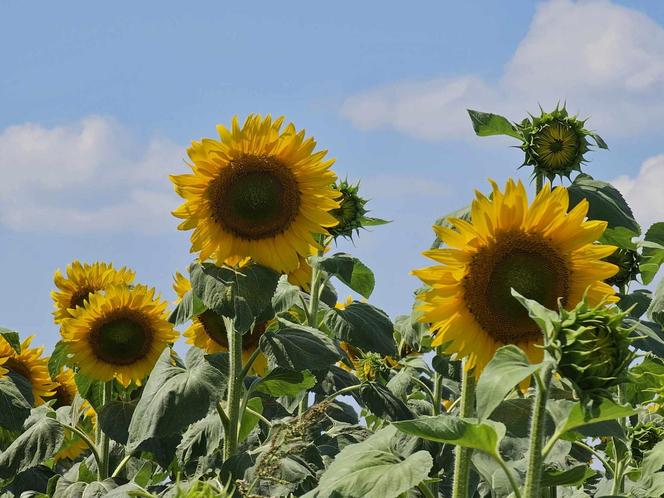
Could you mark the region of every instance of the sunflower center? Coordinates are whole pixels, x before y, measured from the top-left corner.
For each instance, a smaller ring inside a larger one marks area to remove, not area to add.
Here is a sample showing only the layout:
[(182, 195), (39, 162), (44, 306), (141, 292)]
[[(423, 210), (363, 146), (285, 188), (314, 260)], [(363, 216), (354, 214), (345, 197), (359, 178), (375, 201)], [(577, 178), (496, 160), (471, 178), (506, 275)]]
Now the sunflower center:
[(31, 381), (30, 369), (25, 363), (15, 358), (10, 357), (2, 366), (9, 370), (22, 376), (29, 381)]
[(89, 296), (89, 294), (97, 291), (91, 287), (85, 287), (80, 289), (73, 293), (71, 297), (70, 302), (69, 308), (75, 309), (80, 306), (83, 307)]
[(474, 255), (467, 274), (463, 281), (465, 305), (485, 331), (500, 343), (516, 343), (537, 340), (541, 334), (537, 326), (530, 318), (526, 309), (510, 294), (512, 288), (527, 298), (535, 300), (548, 308), (556, 308), (558, 298), (562, 298), (565, 305), (569, 292), (569, 269), (566, 261), (550, 243), (541, 236), (517, 231), (499, 233), (493, 243), (481, 249)]
[(576, 135), (568, 126), (561, 123), (555, 123), (544, 129), (535, 140), (535, 150), (542, 163), (551, 169), (561, 169), (569, 166), (577, 152), (578, 142)]
[(111, 317), (94, 328), (89, 336), (92, 348), (96, 356), (107, 363), (122, 365), (129, 365), (143, 358), (149, 352), (153, 334), (144, 317), (126, 311)]
[(61, 384), (59, 384), (55, 391), (55, 395), (50, 399), (55, 398), (56, 401), (54, 405), (55, 409), (65, 406), (70, 406), (73, 402), (76, 394), (72, 390)]
[(273, 156), (245, 155), (232, 161), (208, 187), (207, 194), (213, 217), (218, 224), (228, 231), (241, 238), (251, 240), (269, 238), (285, 231), (297, 216), (300, 206), (300, 194), (298, 182), (292, 171)]

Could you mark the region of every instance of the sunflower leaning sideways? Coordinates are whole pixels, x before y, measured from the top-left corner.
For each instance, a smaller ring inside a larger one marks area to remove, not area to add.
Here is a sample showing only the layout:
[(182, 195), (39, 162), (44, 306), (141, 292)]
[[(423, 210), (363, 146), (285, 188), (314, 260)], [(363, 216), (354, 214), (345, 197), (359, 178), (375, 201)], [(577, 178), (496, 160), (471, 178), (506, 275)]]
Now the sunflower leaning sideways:
[(503, 191), (492, 181), (492, 196), (488, 197), (478, 192), (471, 208), (471, 221), (450, 218), (453, 228), (435, 226), (434, 230), (447, 247), (427, 251), (423, 254), (440, 264), (412, 272), (431, 288), (420, 295), (421, 321), (431, 324), (434, 347), (448, 342), (446, 351), (466, 360), (466, 368), (478, 377), (497, 349), (506, 344), (514, 344), (522, 348), (534, 364), (542, 359), (542, 334), (523, 308), (511, 294), (511, 289), (550, 308), (556, 308), (559, 298), (566, 309), (572, 309), (586, 294), (589, 304), (617, 301), (614, 289), (603, 281), (616, 273), (617, 266), (602, 260), (615, 251), (615, 247), (595, 243), (606, 229), (606, 221), (585, 220), (589, 203), (584, 199), (568, 212), (569, 198), (566, 188), (558, 187), (552, 190), (550, 184), (546, 184), (530, 205), (524, 185), (509, 179)]

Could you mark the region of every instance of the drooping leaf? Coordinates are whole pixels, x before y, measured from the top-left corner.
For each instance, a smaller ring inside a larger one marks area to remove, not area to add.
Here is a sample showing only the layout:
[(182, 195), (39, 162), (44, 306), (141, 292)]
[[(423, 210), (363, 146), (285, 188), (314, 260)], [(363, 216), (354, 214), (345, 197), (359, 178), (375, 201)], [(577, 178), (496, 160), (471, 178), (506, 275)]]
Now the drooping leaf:
[(644, 284), (650, 284), (664, 262), (664, 222), (659, 222), (653, 224), (648, 230), (645, 235), (644, 240), (641, 244), (643, 248), (641, 257), (640, 268), (641, 278)]
[(479, 450), (493, 456), (499, 456), (498, 446), (505, 433), (505, 425), (490, 420), (480, 421), (475, 419), (465, 418), (448, 415), (423, 417), (413, 420), (393, 422), (394, 426), (402, 432), (425, 439), (442, 443), (449, 443), (468, 448)]
[(19, 334), (17, 332), (1, 327), (0, 328), (0, 336), (5, 339), (16, 352), (19, 353), (21, 352), (21, 346)]
[(375, 285), (375, 278), (373, 272), (357, 258), (345, 253), (337, 253), (331, 256), (316, 257), (312, 259), (312, 263), (331, 275), (336, 277), (350, 288), (367, 299), (371, 296)]
[(226, 376), (206, 360), (202, 351), (192, 347), (188, 355), (185, 367), (174, 363), (171, 356), (176, 354), (167, 348), (162, 354), (150, 376), (135, 410), (129, 426), (127, 447), (131, 451), (136, 449), (140, 443), (148, 439), (180, 434), (192, 423), (204, 417), (219, 400), (224, 391), (227, 380)]
[(331, 308), (325, 315), (325, 321), (335, 337), (363, 350), (376, 352), (385, 355), (396, 355), (396, 347), (393, 335), (393, 325), (388, 316), (382, 311), (367, 303), (353, 302), (344, 309)]
[(388, 388), (379, 383), (374, 382), (370, 382), (362, 385), (360, 392), (361, 399), (369, 410), (376, 416), (392, 421), (413, 419), (415, 416), (405, 403), (391, 392)]
[(56, 453), (60, 448), (64, 439), (64, 431), (61, 425), (55, 419), (55, 412), (46, 404), (32, 410), (30, 417), (25, 422), (24, 431), (0, 456), (0, 478), (9, 478), (25, 470), (38, 465)]
[(183, 435), (182, 439), (177, 448), (176, 455), (182, 467), (186, 469), (187, 473), (191, 474), (195, 472), (200, 458), (213, 453), (219, 447), (223, 434), (223, 426), (217, 411), (211, 413), (204, 418), (190, 425)]
[(23, 497), (24, 496), (37, 497), (41, 495), (35, 493), (44, 493), (43, 496), (47, 496), (47, 490), (49, 481), (58, 474), (45, 465), (39, 465), (23, 471), (17, 474), (6, 488), (0, 490), (0, 496), (8, 496), (4, 493), (9, 493), (9, 496)]
[(506, 135), (520, 140), (523, 138), (514, 125), (504, 117), (493, 113), (487, 113), (471, 110), (469, 108), (468, 113), (470, 116), (475, 133), (479, 136)]
[(563, 400), (559, 400), (547, 406), (547, 408), (557, 422), (556, 432), (560, 434), (591, 424), (603, 421), (611, 420), (630, 416), (636, 413), (635, 409), (628, 405), (620, 405), (608, 399), (602, 399), (597, 411), (597, 415), (593, 417), (589, 417), (587, 412), (585, 412), (581, 403)]
[(647, 312), (647, 316), (653, 321), (660, 325), (664, 325), (664, 278), (659, 284), (654, 294), (651, 302)]
[(630, 310), (630, 314), (633, 318), (637, 319), (646, 313), (652, 300), (652, 293), (646, 289), (637, 289), (637, 290), (629, 294), (624, 295), (619, 293), (620, 300), (617, 304), (623, 311)]
[(206, 310), (206, 308), (202, 301), (196, 296), (192, 290), (188, 290), (185, 294), (175, 308), (169, 317), (169, 321), (175, 325), (180, 325), (185, 323), (192, 319), (192, 318), (201, 314)]
[(362, 442), (346, 446), (336, 457), (321, 477), (317, 488), (306, 494), (302, 498), (395, 498), (406, 492), (426, 479), (433, 465), (432, 455), (425, 451), (418, 451), (405, 457), (395, 451), (394, 439), (396, 434), (394, 427), (389, 426), (380, 430)]
[(582, 483), (587, 479), (596, 473), (585, 464), (580, 464), (569, 469), (561, 470), (545, 469), (542, 476), (541, 484), (546, 487), (557, 486), (567, 486), (578, 485)]
[(521, 349), (514, 345), (508, 345), (500, 348), (484, 369), (478, 383), (476, 391), (477, 417), (481, 419), (489, 417), (493, 411), (505, 398), (508, 393), (517, 385), (541, 368), (543, 364), (531, 364)]
[(660, 357), (664, 358), (664, 333), (661, 326), (657, 323), (642, 320), (624, 319), (625, 326), (631, 326), (635, 327), (632, 335), (636, 337), (633, 343), (633, 345), (644, 351), (652, 353)]
[[(259, 416), (246, 410), (244, 413), (240, 422), (238, 441), (241, 442), (245, 440), (258, 424), (260, 419)], [(260, 397), (255, 397), (248, 400), (247, 405), (252, 411), (262, 415), (263, 409), (263, 405)]]
[(53, 378), (67, 365), (68, 357), (68, 353), (64, 341), (58, 341), (55, 346), (53, 351), (50, 356), (48, 362), (48, 368), (50, 376)]
[(297, 371), (280, 367), (276, 367), (265, 376), (258, 381), (252, 388), (256, 391), (276, 397), (285, 396), (294, 396), (305, 390), (314, 386), (316, 382), (315, 377), (307, 370), (301, 371)]
[(132, 401), (126, 401), (116, 400), (108, 403), (102, 407), (98, 414), (98, 422), (103, 431), (113, 440), (121, 444), (126, 444), (128, 439), (128, 432), (132, 417), (136, 407), (136, 402)]
[(574, 181), (568, 188), (571, 209), (579, 203), (584, 197), (589, 203), (588, 218), (594, 220), (602, 220), (607, 221), (609, 227), (624, 227), (639, 235), (641, 231), (640, 226), (636, 221), (630, 208), (619, 191), (609, 183), (594, 179), (590, 176), (582, 173), (577, 176)]
[(300, 288), (288, 282), (287, 276), (283, 275), (279, 280), (273, 296), (272, 297), (272, 306), (276, 314), (286, 312), (296, 305), (302, 306), (301, 296), (304, 296)]
[(24, 421), (28, 418), (34, 400), (31, 385), (23, 376), (11, 373), (0, 378), (0, 427), (13, 431), (19, 431), (23, 426)]
[(260, 337), (260, 349), (267, 355), (271, 362), (279, 366), (296, 370), (316, 370), (323, 369), (337, 362), (341, 357), (336, 345), (328, 336), (316, 329), (288, 322), (282, 322), (287, 325), (277, 332), (267, 332)]

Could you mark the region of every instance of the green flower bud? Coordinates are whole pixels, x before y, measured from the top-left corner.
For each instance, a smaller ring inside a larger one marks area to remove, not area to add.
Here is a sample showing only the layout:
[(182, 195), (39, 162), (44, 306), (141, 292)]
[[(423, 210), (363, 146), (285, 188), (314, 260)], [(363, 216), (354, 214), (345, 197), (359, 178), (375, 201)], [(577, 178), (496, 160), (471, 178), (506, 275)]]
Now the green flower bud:
[(379, 225), (387, 223), (387, 221), (376, 218), (365, 217), (368, 212), (365, 208), (367, 200), (359, 196), (359, 182), (355, 185), (349, 184), (346, 179), (332, 186), (342, 194), (339, 199), (340, 207), (329, 212), (338, 220), (339, 224), (326, 230), (335, 238), (344, 237), (352, 239), (354, 232), (359, 232), (360, 228)]
[(515, 126), (523, 137), (523, 142), (520, 148), (524, 151), (525, 155), (523, 166), (527, 165), (534, 166), (534, 175), (539, 175), (553, 181), (556, 176), (567, 177), (574, 171), (581, 171), (581, 165), (586, 162), (584, 154), (592, 148), (587, 136), (592, 137), (599, 148), (607, 148), (606, 143), (596, 134), (584, 128), (585, 120), (579, 120), (574, 116), (570, 116), (564, 106), (547, 113), (542, 110), (541, 115), (537, 117), (531, 115), (531, 119), (526, 119)]
[(608, 256), (605, 260), (618, 266), (618, 272), (613, 276), (606, 280), (608, 284), (621, 287), (636, 279), (640, 272), (639, 266), (640, 262), (640, 256), (636, 251), (629, 249), (624, 249), (618, 248), (612, 255)]
[(560, 310), (560, 320), (555, 325), (555, 336), (549, 345), (549, 351), (558, 361), (558, 371), (560, 375), (569, 380), (586, 408), (592, 411), (601, 399), (611, 397), (610, 388), (627, 381), (627, 369), (634, 357), (634, 352), (629, 347), (633, 340), (630, 336), (634, 327), (624, 327), (623, 320), (628, 314), (613, 307), (606, 307), (604, 303), (592, 308), (584, 301), (571, 311)]

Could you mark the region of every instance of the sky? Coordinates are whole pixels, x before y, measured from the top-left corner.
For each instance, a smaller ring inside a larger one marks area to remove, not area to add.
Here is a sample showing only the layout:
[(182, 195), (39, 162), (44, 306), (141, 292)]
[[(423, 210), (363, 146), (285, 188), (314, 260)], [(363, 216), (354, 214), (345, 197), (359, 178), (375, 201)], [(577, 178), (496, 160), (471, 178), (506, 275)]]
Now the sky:
[(474, 136), (466, 108), (503, 114), (515, 121), (563, 101), (607, 141), (611, 150), (592, 152), (586, 171), (596, 177), (616, 182), (645, 228), (664, 214), (664, 1), (493, 0), (470, 2), (431, 0), (405, 4), (401, 2), (130, 2), (2, 3), (0, 15), (0, 326), (39, 336), (34, 342), (51, 348), (58, 339), (50, 296), (53, 272), (73, 260), (110, 262), (135, 268), (138, 281), (154, 286), (171, 301), (171, 275), (192, 261), (188, 232), (179, 232), (170, 211), (179, 205), (167, 175), (186, 172), (186, 149), (192, 140), (215, 136), (215, 125), (252, 113), (283, 115), (316, 139), (335, 158), (338, 177), (360, 182), (373, 214), (394, 222), (362, 233), (353, 244), (341, 243), (338, 250), (354, 253), (374, 270), (377, 283), (371, 302), (395, 316), (409, 312), (417, 280), (408, 272), (429, 263), (420, 255), (433, 241), (432, 221), (469, 203), (475, 189), (486, 190), (488, 177), (502, 183), (512, 175), (528, 181), (528, 170), (515, 171), (523, 157), (508, 138)]

